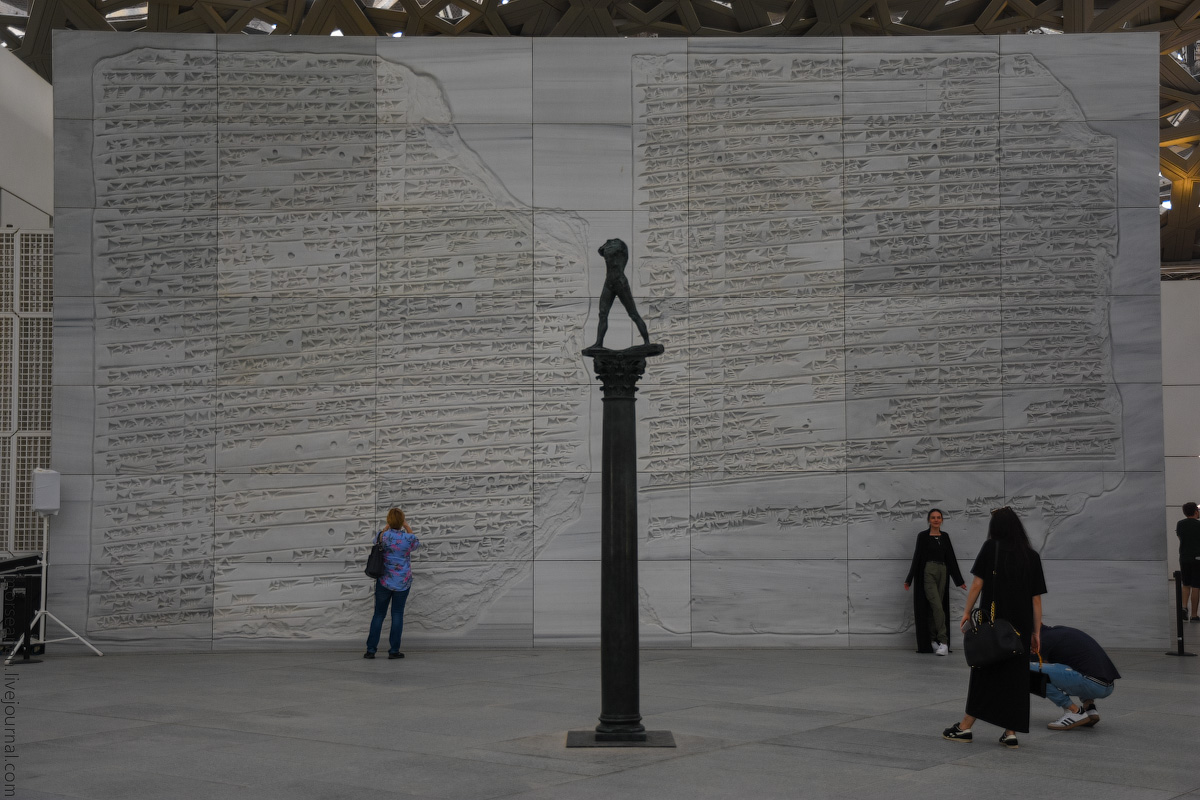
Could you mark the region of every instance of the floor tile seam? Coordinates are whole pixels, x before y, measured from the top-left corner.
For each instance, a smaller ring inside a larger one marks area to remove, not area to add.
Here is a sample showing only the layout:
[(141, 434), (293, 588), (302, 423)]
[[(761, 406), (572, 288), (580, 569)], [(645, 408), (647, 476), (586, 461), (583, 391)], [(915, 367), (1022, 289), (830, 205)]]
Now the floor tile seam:
[[(235, 787), (242, 789), (265, 788), (261, 785), (232, 783), (185, 775), (174, 775), (159, 771), (132, 770), (120, 765), (104, 763), (66, 772), (57, 770), (42, 777), (47, 778), (55, 778), (60, 775), (78, 772), (88, 772), (115, 771), (121, 778), (144, 776), (148, 779), (165, 776), (187, 780), (196, 783), (204, 783), (219, 787)], [(93, 794), (76, 795), (72, 794), (71, 797), (92, 798)], [(51, 791), (46, 789), (38, 789), (38, 791)], [(54, 793), (62, 793), (56, 789)], [(154, 785), (152, 782), (144, 785)]]
[[(564, 771), (558, 767), (576, 767), (576, 770), (571, 770), (566, 773), (587, 777), (598, 777), (616, 770), (604, 763), (572, 760), (564, 754), (563, 758), (489, 749), (485, 746), (476, 746), (464, 751), (463, 759), (483, 763), (510, 766), (524, 766), (503, 760), (503, 756), (518, 759), (527, 759), (534, 763), (527, 765), (528, 769), (542, 769), (536, 765), (544, 762), (551, 765), (549, 771), (559, 772)], [(577, 771), (583, 767), (601, 770), (599, 771)], [(490, 757), (471, 757), (472, 753)]]
[[(857, 751), (832, 747), (841, 744), (848, 744), (843, 742), (813, 743), (791, 743), (783, 740), (787, 738), (789, 734), (781, 736), (775, 736), (761, 743), (802, 750), (839, 755), (872, 757), (876, 755), (888, 755), (882, 748), (878, 747), (870, 751)], [(938, 763), (945, 763), (971, 756), (969, 754), (965, 756), (959, 755)], [(900, 753), (898, 757), (904, 758), (909, 757), (920, 758), (919, 755), (908, 753)], [(931, 734), (929, 738), (931, 743), (935, 740), (940, 741), (940, 737)], [(822, 729), (812, 729), (801, 733), (808, 734)], [(858, 761), (862, 759), (846, 759)], [(881, 734), (890, 733), (881, 731)]]
[(826, 725), (818, 726), (823, 728), (882, 715), (878, 714), (872, 714), (865, 717), (858, 717), (852, 712), (834, 712), (796, 706), (789, 707), (781, 706), (770, 706), (751, 703), (741, 703), (725, 701), (703, 703), (673, 710), (665, 713), (672, 714), (680, 712), (706, 708), (772, 715), (780, 717), (802, 717), (816, 714), (843, 717), (853, 717), (853, 719), (830, 720)]
[[(742, 742), (733, 747), (723, 748), (730, 750), (750, 746), (757, 746), (773, 748), (790, 751), (799, 750), (810, 750), (816, 752), (826, 753), (831, 751), (801, 746), (793, 746), (770, 740), (756, 740), (748, 742)], [(738, 765), (726, 765), (730, 769), (740, 771), (765, 772), (790, 778), (795, 779), (795, 773), (781, 769), (774, 769), (755, 765), (751, 767), (742, 767)], [(919, 772), (931, 767), (916, 769), (901, 766), (878, 764), (880, 767), (899, 770), (911, 773)], [(865, 763), (859, 759), (836, 759), (841, 763)]]
[[(575, 780), (565, 781), (547, 786), (533, 787), (524, 788), (505, 793), (481, 795), (471, 800), (502, 800), (506, 798), (522, 798), (534, 792), (553, 789), (557, 790), (574, 784), (606, 777), (613, 773), (605, 773), (604, 775), (590, 776), (576, 776)], [(427, 800), (445, 800), (445, 798), (437, 798), (431, 797)]]
[[(606, 770), (597, 774), (591, 774), (563, 769), (559, 769), (554, 766), (526, 766), (507, 763), (503, 761), (494, 759), (472, 758), (466, 755), (441, 754), (440, 757), (454, 761), (460, 761), (476, 765), (488, 765), (494, 767), (509, 767), (530, 772), (546, 772), (578, 778), (592, 778), (623, 771), (619, 768)], [(533, 756), (496, 750), (490, 751), (483, 747), (477, 746), (465, 747), (465, 752), (495, 753), (502, 755), (510, 755), (555, 761), (552, 756)], [(574, 763), (564, 758), (564, 766)], [(578, 762), (588, 764), (591, 762)]]
[[(1035, 744), (1031, 746), (1024, 743), (1014, 751), (1017, 758), (1021, 758), (1022, 750), (1027, 755), (1039, 756), (1046, 755), (1055, 760), (1053, 762), (1028, 759), (1007, 763), (1004, 768), (1025, 775), (1041, 778), (1053, 777), (1071, 781), (1073, 785), (1084, 784), (1092, 784), (1096, 786), (1126, 788), (1147, 789), (1153, 791), (1165, 792), (1178, 791), (1151, 785), (1135, 783), (1128, 772), (1121, 772), (1121, 780), (1104, 780), (1072, 773), (1069, 778), (1064, 776), (1058, 766), (1062, 758), (1062, 754), (1048, 754)], [(1007, 750), (993, 740), (989, 741), (985, 751), (967, 756), (954, 763), (964, 766), (975, 766), (966, 762), (986, 758), (991, 762), (990, 756), (995, 756)], [(1196, 782), (1190, 789), (1182, 791), (1181, 797), (1193, 792), (1200, 791), (1200, 782)], [(994, 764), (988, 763), (987, 769), (995, 769)], [(1047, 741), (1039, 737), (1038, 742)], [(1027, 736), (1019, 733), (1017, 737)]]

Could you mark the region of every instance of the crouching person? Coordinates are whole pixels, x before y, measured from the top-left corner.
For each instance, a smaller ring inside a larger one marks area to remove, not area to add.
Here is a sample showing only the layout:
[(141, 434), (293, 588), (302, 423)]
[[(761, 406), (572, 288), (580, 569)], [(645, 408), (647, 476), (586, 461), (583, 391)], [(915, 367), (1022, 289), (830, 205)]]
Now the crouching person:
[[(1110, 696), (1114, 689), (1114, 683), (1120, 676), (1115, 666), (1097, 642), (1083, 631), (1065, 626), (1048, 626), (1042, 625), (1040, 654), (1043, 660), (1041, 668), (1049, 680), (1045, 696), (1066, 712), (1061, 717), (1047, 726), (1050, 730), (1068, 730), (1082, 726), (1094, 726), (1101, 720), (1094, 701)], [(1039, 670), (1037, 660), (1030, 663), (1031, 671)], [(1078, 703), (1072, 702), (1072, 696), (1078, 698)]]

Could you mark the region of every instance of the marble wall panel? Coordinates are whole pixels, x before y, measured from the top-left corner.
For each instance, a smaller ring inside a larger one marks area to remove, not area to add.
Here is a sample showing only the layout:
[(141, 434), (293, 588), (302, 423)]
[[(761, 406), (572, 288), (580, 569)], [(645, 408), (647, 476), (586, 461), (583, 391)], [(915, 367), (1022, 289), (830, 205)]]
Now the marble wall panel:
[(58, 224), (54, 245), (54, 298), (86, 297), (90, 299), (94, 292), (92, 257), (92, 209), (59, 207), (54, 211)]
[[(579, 561), (600, 559), (601, 534), (600, 529), (602, 476), (598, 473), (558, 474), (539, 471), (534, 480), (536, 536), (540, 545), (535, 555), (538, 560)], [(687, 561), (690, 555), (689, 544), (693, 531), (689, 519), (689, 492), (686, 473), (667, 475), (661, 474), (639, 474), (638, 519), (639, 557), (647, 561)]]
[(633, 163), (629, 144), (632, 134), (629, 126), (615, 125), (538, 123), (533, 128), (533, 158), (534, 206), (539, 209), (619, 210), (631, 208)]
[[(448, 39), (444, 41), (414, 37), (376, 40), (377, 57), (386, 65), (397, 64), (428, 77), (436, 86), (441, 96), (440, 102), (455, 122), (524, 123), (532, 122), (533, 86), (533, 40), (520, 38), (502, 39)], [(411, 98), (421, 102), (409, 104), (410, 116), (419, 120), (423, 114), (432, 113), (428, 96), (421, 94)]]
[(74, 531), (90, 529), (92, 518), (92, 479), (91, 475), (65, 474), (60, 477), (60, 497), (72, 498), (60, 502), (60, 511), (50, 519), (50, 534), (53, 546), (51, 562), (56, 569), (61, 565), (81, 566), (85, 567), (91, 563), (91, 541), (87, 538), (75, 535)]
[(1164, 328), (1162, 339), (1163, 382), (1167, 385), (1191, 385), (1192, 377), (1200, 373), (1200, 348), (1195, 348), (1194, 343), (1200, 340), (1200, 315), (1193, 312), (1200, 304), (1200, 286), (1187, 281), (1160, 284), (1161, 308)]
[(221, 297), (248, 296), (253, 298), (283, 296), (319, 298), (333, 296), (349, 296), (369, 301), (376, 292), (378, 269), (376, 253), (377, 225), (373, 209), (293, 212), (285, 215), (252, 211), (221, 213), (218, 222), (217, 264), (218, 292)]
[(243, 638), (267, 643), (274, 639), (291, 640), (325, 640), (341, 637), (348, 631), (364, 627), (371, 614), (367, 601), (372, 595), (371, 581), (358, 570), (348, 574), (340, 565), (322, 561), (306, 561), (252, 562), (228, 564), (225, 559), (217, 559), (214, 577), (212, 635), (214, 640)]
[[(391, 505), (404, 506), (422, 540), (405, 640), (432, 647), (596, 644), (602, 399), (583, 348), (592, 343), (604, 266), (595, 249), (612, 236), (630, 244), (629, 278), (641, 313), (667, 354), (652, 360), (637, 395), (642, 636), (648, 646), (911, 646), (911, 599), (900, 586), (928, 506), (943, 507), (964, 570), (982, 541), (990, 508), (1011, 503), (1086, 610), (1092, 586), (1072, 584), (1074, 563), (1128, 563), (1126, 582), (1163, 566), (1157, 259), (1155, 230), (1154, 41), (1147, 35), (1005, 38), (536, 41), (290, 38), (277, 44), (198, 37), (122, 39), (79, 33), (63, 39), (58, 112), (62, 219), (80, 223), (62, 237), (54, 467), (73, 477), (64, 499), (81, 519), (65, 548), (84, 568), (67, 590), (94, 637), (131, 646), (218, 647), (357, 640), (371, 611), (365, 545)], [(1131, 596), (1125, 641), (1152, 639), (1152, 591)], [(618, 306), (605, 344), (621, 348), (639, 337)], [(1111, 95), (1094, 76), (1121, 72)]]
[[(599, 646), (601, 606), (600, 562), (596, 561), (539, 561), (534, 568), (534, 646)], [(642, 644), (648, 646), (687, 646), (689, 638), (689, 608), (693, 602), (690, 581), (690, 565), (686, 562), (639, 562), (639, 636)]]
[[(406, 610), (404, 642), (424, 647), (530, 647), (534, 645), (534, 577), (527, 563), (506, 562), (486, 565), (458, 564), (431, 564), (419, 567), (419, 575), (415, 578)], [(369, 606), (353, 627), (365, 631), (370, 614)], [(502, 593), (491, 588), (497, 585), (505, 587)]]
[(901, 583), (910, 566), (917, 534), (926, 529), (928, 512), (935, 507), (943, 511), (945, 533), (949, 534), (962, 570), (967, 571), (985, 538), (991, 510), (1006, 504), (1004, 472), (995, 471), (905, 472), (863, 472), (849, 476), (848, 507), (848, 557), (855, 560), (879, 559), (895, 560), (900, 566)]
[(405, 469), (401, 474), (382, 474), (376, 479), (375, 490), (378, 503), (376, 517), (382, 521), (391, 507), (400, 507), (405, 511), (408, 522), (423, 543), (419, 558), (433, 562), (457, 563), (461, 562), (484, 563), (503, 561), (528, 561), (543, 550), (563, 523), (554, 515), (557, 501), (571, 508), (576, 494), (574, 485), (549, 478), (544, 482), (545, 494), (540, 496), (529, 472), (491, 472), (460, 473)]
[(761, 473), (748, 480), (693, 484), (689, 526), (692, 560), (803, 559), (845, 559), (847, 545), (846, 482), (844, 476), (833, 474), (776, 474)]
[[(1157, 60), (1151, 57), (1147, 46), (1154, 33), (1139, 33), (1127, 39), (1092, 34), (1028, 37), (998, 36), (1000, 54), (1007, 56), (1028, 55), (1044, 68), (1041, 72), (1057, 80), (1088, 120), (1152, 119), (1157, 117), (1156, 101), (1140, 88), (1157, 73)], [(1023, 112), (1045, 118), (1064, 115), (1044, 100), (1052, 87), (1040, 74), (1037, 81), (1029, 75), (1013, 71), (1002, 75), (1002, 101), (1005, 112)], [(1124, 65), (1120, 75), (1111, 74), (1113, 70), (1100, 65), (1112, 65), (1118, 59)]]
[(639, 572), (639, 644), (643, 647), (669, 647), (674, 648), (690, 646), (690, 631), (692, 594), (690, 575), (691, 565), (686, 561), (640, 561), (638, 566)]
[[(1163, 389), (1163, 404), (1164, 414), (1168, 422), (1165, 432), (1165, 442), (1166, 454), (1173, 457), (1196, 458), (1200, 455), (1200, 423), (1193, 413), (1195, 409), (1200, 408), (1200, 386), (1192, 385), (1165, 385)], [(1191, 378), (1180, 375), (1169, 375), (1164, 378), (1169, 383), (1184, 383)]]
[[(96, 395), (96, 387), (87, 385), (55, 384), (53, 390), (51, 428), (53, 433), (51, 455), (52, 467), (63, 475), (91, 475), (93, 470)], [(75, 499), (66, 494), (61, 499), (65, 502)]]
[[(1166, 476), (1166, 501), (1168, 505), (1166, 517), (1171, 535), (1168, 541), (1177, 546), (1177, 540), (1174, 535), (1174, 523), (1182, 517), (1181, 506), (1187, 502), (1197, 502), (1196, 498), (1200, 497), (1200, 458), (1194, 455), (1187, 457), (1168, 457)], [(1169, 546), (1169, 553), (1174, 554), (1178, 548)]]
[[(91, 144), (94, 136), (92, 119), (57, 118), (55, 124), (54, 158), (56, 166), (54, 188), (55, 208), (90, 209), (96, 207), (96, 188), (92, 180), (80, 181), (76, 176), (81, 174), (90, 176), (92, 172)], [(57, 165), (62, 165), (61, 172)]]
[[(574, 299), (584, 301), (583, 314), (592, 314), (590, 333), (594, 333), (595, 321), (594, 300), (600, 293), (605, 278), (605, 265), (602, 259), (592, 257), (608, 238), (618, 238), (628, 243), (634, 240), (634, 215), (630, 210), (565, 212), (560, 210), (536, 209), (533, 216), (534, 256), (534, 293), (537, 298)], [(625, 270), (637, 297), (646, 297), (647, 276), (654, 273), (642, 259), (633, 259)], [(610, 326), (622, 321), (622, 316), (618, 313), (610, 317)], [(543, 334), (540, 327), (535, 327), (535, 334)], [(564, 336), (556, 336), (554, 341), (560, 341)]]
[[(537, 123), (628, 124), (632, 122), (634, 87), (629, 81), (613, 81), (610, 76), (629, 71), (629, 54), (626, 48), (614, 48), (611, 42), (602, 38), (587, 38), (574, 40), (553, 38), (533, 39), (533, 121)], [(659, 39), (639, 42), (638, 53), (648, 58), (652, 56), (683, 58), (687, 46), (679, 40)]]
[(1161, 304), (1151, 295), (1136, 296), (1113, 296), (1110, 310), (1111, 326), (1113, 331), (1112, 348), (1113, 378), (1120, 383), (1142, 383), (1159, 384), (1163, 383), (1162, 350), (1160, 341), (1161, 321)]
[[(1160, 290), (1153, 280), (1160, 271), (1144, 258), (1144, 254), (1155, 247), (1159, 237), (1156, 224), (1159, 220), (1159, 209), (1137, 208), (1119, 208), (1118, 213), (1121, 236), (1117, 257), (1111, 276), (1111, 290), (1113, 294), (1159, 294)], [(1170, 338), (1164, 337), (1162, 344), (1164, 349), (1170, 346)]]
[(1161, 530), (1161, 508), (1164, 504), (1162, 472), (1021, 472), (1013, 470), (1005, 473), (1006, 503), (1021, 516), (1031, 543), (1045, 558), (1111, 561), (1126, 560), (1157, 561), (1165, 557), (1160, 537), (1146, 535), (1147, 530)]
[(76, 385), (91, 386), (94, 374), (94, 355), (92, 344), (95, 335), (92, 302), (90, 297), (58, 295), (54, 301), (54, 335), (56, 352), (52, 367), (54, 385)]
[[(908, 560), (867, 559), (849, 561), (849, 610), (850, 642), (852, 646), (885, 646), (916, 650), (916, 636), (914, 628), (913, 593), (922, 590), (918, 583), (906, 590), (902, 584), (909, 565)], [(963, 612), (967, 591), (952, 585), (950, 589), (950, 625), (955, 627)], [(965, 557), (958, 552), (959, 563), (968, 588), (971, 584), (972, 578), (969, 571), (974, 556)], [(956, 651), (961, 643), (961, 637), (953, 627), (951, 632), (951, 646)]]
[(1164, 389), (1160, 384), (1140, 383), (1128, 383), (1121, 386), (1122, 404), (1124, 413), (1123, 422), (1125, 432), (1124, 443), (1124, 469), (1128, 471), (1160, 472), (1163, 468), (1164, 446), (1158, 431), (1164, 431)]
[[(1046, 559), (1042, 562), (1049, 592), (1043, 596), (1043, 619), (1046, 624), (1063, 624), (1085, 630), (1106, 648), (1174, 646), (1173, 628), (1167, 625), (1169, 605), (1160, 561), (1106, 561)], [(1096, 574), (1103, 574), (1108, 591), (1095, 592), (1093, 585)]]
[(734, 647), (788, 646), (844, 646), (848, 643), (847, 564), (846, 560), (748, 560), (692, 561), (692, 642), (699, 646)]

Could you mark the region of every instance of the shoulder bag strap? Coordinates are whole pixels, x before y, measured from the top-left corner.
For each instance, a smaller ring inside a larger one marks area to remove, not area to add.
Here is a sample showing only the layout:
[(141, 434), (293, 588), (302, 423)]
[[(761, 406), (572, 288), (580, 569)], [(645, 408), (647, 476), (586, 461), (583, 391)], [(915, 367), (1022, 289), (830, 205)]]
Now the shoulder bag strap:
[(1000, 549), (998, 540), (994, 540), (995, 547), (994, 550), (993, 575), (992, 600), (990, 606), (990, 619), (994, 624), (995, 618), (995, 599), (997, 591), (999, 557)]

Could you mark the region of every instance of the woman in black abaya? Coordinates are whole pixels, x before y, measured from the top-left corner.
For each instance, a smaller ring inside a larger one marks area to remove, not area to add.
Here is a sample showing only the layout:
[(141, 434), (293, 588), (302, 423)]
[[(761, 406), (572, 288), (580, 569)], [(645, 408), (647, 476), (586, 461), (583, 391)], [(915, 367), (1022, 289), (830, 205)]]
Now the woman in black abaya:
[(928, 528), (917, 535), (913, 558), (904, 586), (906, 592), (915, 581), (917, 585), (913, 596), (914, 622), (918, 653), (934, 653), (944, 657), (949, 651), (949, 580), (962, 589), (966, 589), (949, 535), (941, 530), (944, 515), (940, 509), (934, 508), (927, 513)]
[(992, 511), (988, 536), (971, 569), (974, 579), (970, 589), (960, 627), (966, 626), (977, 597), (986, 619), (990, 614), (991, 604), (995, 602), (995, 616), (1011, 623), (1020, 635), (1024, 652), (988, 667), (972, 668), (964, 719), (943, 731), (943, 739), (972, 742), (972, 724), (978, 719), (1004, 728), (1000, 743), (1012, 749), (1019, 745), (1015, 732), (1029, 732), (1029, 700), (1028, 655), (1040, 650), (1041, 596), (1047, 591), (1039, 555), (1031, 548), (1021, 520), (1009, 507)]

